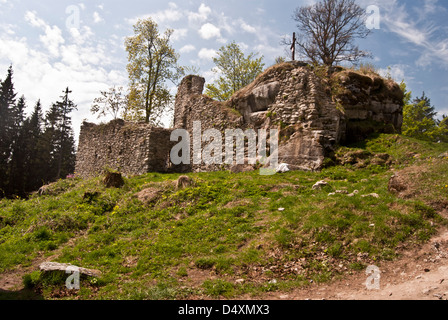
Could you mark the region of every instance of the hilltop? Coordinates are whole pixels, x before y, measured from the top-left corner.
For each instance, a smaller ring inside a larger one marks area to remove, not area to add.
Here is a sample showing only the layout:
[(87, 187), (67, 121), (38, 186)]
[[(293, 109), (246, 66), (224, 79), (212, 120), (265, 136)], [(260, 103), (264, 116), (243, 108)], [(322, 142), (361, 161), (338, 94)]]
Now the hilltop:
[[(28, 200), (0, 200), (0, 298), (5, 299), (153, 299), (244, 298), (284, 296), (301, 288), (305, 289), (353, 276), (364, 279), (367, 266), (375, 265), (380, 268), (428, 245), (434, 236), (448, 224), (448, 145), (428, 143), (394, 134), (380, 134), (354, 145), (336, 148), (334, 159), (320, 172), (293, 171), (271, 176), (261, 176), (256, 172), (232, 173), (227, 171), (186, 174), (186, 186), (176, 184), (181, 174), (152, 173), (125, 177), (122, 188), (106, 188), (101, 177), (89, 179), (74, 178), (62, 180), (46, 187), (43, 195), (35, 194)], [(79, 291), (68, 291), (65, 286), (66, 274), (55, 275), (41, 272), (38, 267), (44, 261), (68, 263), (81, 267), (99, 270), (102, 276), (82, 278)], [(440, 242), (437, 247), (446, 254), (448, 246), (446, 242)], [(321, 180), (320, 188), (314, 186)]]

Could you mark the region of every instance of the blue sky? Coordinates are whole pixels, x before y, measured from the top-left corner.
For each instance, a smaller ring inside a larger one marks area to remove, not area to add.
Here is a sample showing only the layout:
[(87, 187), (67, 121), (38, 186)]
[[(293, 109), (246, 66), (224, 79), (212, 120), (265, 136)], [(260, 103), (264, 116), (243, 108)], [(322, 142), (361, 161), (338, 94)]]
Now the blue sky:
[[(286, 55), (285, 48), (280, 45), (281, 38), (297, 30), (292, 15), (295, 8), (313, 3), (313, 0), (254, 0), (200, 1), (192, 0), (167, 2), (148, 0), (59, 1), (53, 0), (0, 0), (0, 79), (5, 77), (9, 64), (13, 65), (16, 91), (27, 99), (30, 112), (38, 98), (46, 109), (62, 95), (62, 90), (68, 86), (73, 91), (72, 96), (80, 111), (73, 113), (73, 122), (76, 135), (83, 119), (99, 122), (89, 111), (94, 98), (98, 97), (100, 91), (115, 85), (127, 86), (127, 57), (124, 47), (124, 38), (133, 35), (132, 26), (138, 18), (153, 17), (162, 32), (167, 28), (174, 29), (173, 46), (180, 55), (180, 64), (196, 66), (209, 83), (217, 77), (212, 71), (213, 66), (212, 57), (221, 46), (236, 40), (246, 53), (257, 52), (264, 57), (266, 67), (272, 65), (276, 57)], [(375, 4), (380, 10), (380, 29), (375, 30), (367, 39), (359, 41), (360, 48), (371, 52), (374, 58), (365, 61), (372, 63), (385, 75), (389, 66), (391, 76), (397, 81), (405, 80), (414, 97), (425, 91), (441, 116), (448, 113), (448, 2), (444, 0), (357, 0), (358, 4), (364, 8)]]

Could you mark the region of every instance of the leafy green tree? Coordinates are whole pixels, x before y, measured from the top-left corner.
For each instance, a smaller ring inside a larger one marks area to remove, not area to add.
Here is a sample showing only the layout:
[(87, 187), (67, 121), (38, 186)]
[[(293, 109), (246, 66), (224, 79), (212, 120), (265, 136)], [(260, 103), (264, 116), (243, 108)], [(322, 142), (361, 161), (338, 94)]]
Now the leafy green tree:
[(448, 129), (448, 117), (447, 115), (443, 115), (442, 118), (443, 118), (439, 124), (439, 126), (444, 128)]
[(422, 140), (435, 141), (435, 142), (440, 141), (442, 136), (443, 136), (442, 131), (436, 118), (437, 113), (434, 106), (432, 106), (429, 98), (423, 93), (421, 97), (418, 97), (411, 101), (411, 92), (406, 91), (406, 85), (402, 81), (401, 86), (404, 93), (403, 125), (402, 130), (402, 134), (406, 136), (417, 138)]
[(407, 86), (403, 79), (403, 81), (400, 84), (400, 88), (403, 92), (404, 93), (404, 97), (403, 101), (405, 106), (409, 104), (411, 101), (412, 97), (412, 93), (411, 91), (407, 91)]
[(58, 124), (60, 117), (57, 107), (57, 104), (52, 104), (45, 114), (44, 121), (44, 129), (41, 136), (39, 140), (39, 152), (43, 163), (45, 163), (45, 172), (42, 173), (41, 178), (44, 183), (48, 183), (54, 181), (56, 176), (57, 167), (56, 162), (56, 153), (57, 155), (56, 147), (58, 136)]
[(162, 115), (167, 112), (172, 106), (172, 96), (166, 84), (167, 81), (177, 81), (180, 75), (177, 63), (179, 57), (169, 42), (173, 32), (173, 30), (168, 29), (162, 36), (159, 32), (158, 25), (150, 18), (143, 20), (139, 20), (134, 26), (134, 36), (126, 38), (125, 43), (126, 50), (128, 53), (128, 62), (127, 69), (130, 83), (129, 102), (126, 118), (132, 120), (140, 120), (144, 119), (146, 123), (158, 124)]
[(422, 101), (421, 103), (408, 105), (404, 107), (403, 116), (403, 135), (420, 139), (425, 140), (435, 140), (437, 125), (434, 119), (423, 117), (422, 116), (426, 111), (425, 103)]
[(421, 104), (422, 106), (421, 110), (421, 114), (419, 114), (419, 120), (423, 120), (425, 118), (430, 119), (434, 119), (437, 115), (437, 113), (434, 106), (431, 106), (431, 101), (426, 95), (424, 91), (421, 97), (419, 97), (415, 98), (413, 102), (415, 104)]
[(210, 84), (206, 86), (206, 94), (212, 98), (221, 101), (226, 101), (237, 91), (253, 82), (257, 76), (261, 73), (264, 67), (263, 57), (256, 58), (257, 54), (251, 53), (246, 57), (239, 46), (234, 41), (226, 46), (221, 47), (218, 52), (218, 56), (212, 59), (217, 67), (213, 71), (221, 75), (215, 84)]
[(439, 127), (439, 131), (440, 141), (444, 142), (448, 142), (448, 116), (444, 115), (443, 115), (438, 127)]

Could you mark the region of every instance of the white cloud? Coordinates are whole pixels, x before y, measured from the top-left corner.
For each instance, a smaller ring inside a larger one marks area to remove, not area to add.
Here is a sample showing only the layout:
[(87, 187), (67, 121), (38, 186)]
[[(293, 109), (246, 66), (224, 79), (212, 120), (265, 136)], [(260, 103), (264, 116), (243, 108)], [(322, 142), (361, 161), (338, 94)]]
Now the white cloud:
[(174, 29), (173, 33), (171, 37), (172, 42), (173, 41), (177, 41), (183, 39), (187, 36), (188, 32), (188, 29), (183, 28), (181, 29)]
[(432, 30), (427, 27), (425, 28), (420, 28), (416, 26), (414, 22), (410, 19), (403, 7), (397, 8), (397, 10), (393, 16), (386, 15), (383, 20), (387, 23), (389, 30), (397, 34), (401, 37), (410, 42), (420, 46), (425, 44), (426, 40), (430, 35)]
[(221, 37), (221, 33), (219, 28), (214, 25), (210, 23), (207, 23), (203, 25), (202, 26), (198, 32), (202, 39), (208, 40), (215, 37), (218, 38), (219, 38)]
[(212, 11), (211, 8), (202, 3), (199, 8), (197, 13), (195, 12), (189, 12), (188, 15), (188, 19), (190, 23), (201, 23), (205, 22), (208, 18)]
[(45, 21), (37, 17), (35, 12), (27, 11), (25, 14), (25, 20), (30, 23), (33, 27), (44, 28), (46, 27), (46, 25)]
[[(400, 5), (397, 0), (377, 0), (377, 5), (381, 7), (381, 29), (394, 33), (402, 39), (420, 50), (420, 56), (416, 61), (417, 66), (425, 66), (436, 63), (448, 69), (448, 38), (441, 39), (434, 36), (438, 30), (438, 26), (433, 26), (433, 20), (431, 15), (440, 12), (446, 11), (446, 8), (439, 5), (437, 0), (425, 0), (423, 6), (415, 7), (419, 15), (419, 19), (415, 19), (408, 14), (405, 5)], [(371, 0), (361, 0), (361, 4), (370, 4)]]
[(438, 5), (438, 0), (424, 0), (423, 9), (423, 11), (420, 5), (417, 9), (416, 7), (417, 12), (421, 19), (422, 18), (423, 18), (429, 14), (433, 14), (436, 13), (441, 10), (445, 11), (447, 9), (445, 9), (441, 6)]
[(94, 34), (91, 29), (91, 28), (87, 26), (83, 26), (82, 28), (73, 28), (69, 29), (72, 41), (78, 45), (81, 45), (85, 43), (94, 36)]
[(406, 75), (406, 70), (408, 66), (400, 64), (396, 64), (394, 65), (393, 65), (388, 68), (383, 68), (378, 70), (378, 72), (381, 76), (385, 77), (389, 77), (389, 76), (395, 81), (399, 83), (404, 79), (406, 83), (407, 82), (415, 78)]
[(158, 12), (154, 15), (155, 19), (156, 22), (161, 23), (169, 21), (177, 21), (181, 19), (183, 15), (181, 11), (179, 9), (178, 11), (178, 6), (174, 3), (170, 2), (169, 4), (169, 8), (163, 11)]
[(201, 75), (206, 79), (206, 83), (213, 83), (217, 81), (222, 75), (222, 74), (219, 69), (215, 69), (217, 70), (210, 70), (206, 71)]
[(111, 54), (107, 39), (94, 41), (94, 35), (91, 28), (85, 25), (79, 29), (70, 29), (67, 39), (63, 38), (61, 29), (57, 26), (50, 25), (38, 16), (35, 12), (27, 11), (25, 15), (25, 22), (37, 29), (40, 34), (38, 38), (41, 45), (29, 39), (10, 33), (0, 33), (0, 70), (6, 70), (12, 63), (14, 72), (15, 91), (26, 96), (29, 108), (40, 98), (45, 111), (51, 104), (59, 99), (62, 94), (62, 90), (68, 86), (73, 92), (71, 97), (78, 106), (79, 111), (73, 113), (73, 127), (77, 135), (83, 118), (95, 119), (89, 112), (91, 103), (98, 95), (100, 90), (104, 90), (115, 84), (126, 86), (127, 78), (125, 68), (116, 66), (121, 64)]
[(247, 44), (243, 42), (238, 42), (240, 43), (237, 43), (239, 47), (240, 47), (243, 52), (249, 49), (249, 45), (247, 45)]
[(427, 43), (428, 47), (424, 51), (420, 57), (415, 63), (419, 66), (425, 67), (432, 64), (434, 62), (440, 62), (445, 65), (445, 68), (448, 68), (448, 39), (445, 39), (437, 43)]
[(25, 15), (25, 20), (30, 23), (31, 26), (39, 28), (45, 31), (45, 34), (39, 36), (39, 39), (45, 47), (53, 57), (58, 57), (60, 53), (59, 50), (60, 45), (64, 43), (65, 41), (62, 35), (62, 32), (60, 28), (56, 26), (52, 26), (48, 25), (45, 21), (37, 17), (36, 12), (27, 11)]
[(104, 20), (96, 10), (93, 14), (94, 23), (99, 23), (104, 21)]
[(234, 27), (232, 26), (233, 24), (231, 20), (229, 23), (229, 17), (225, 16), (224, 13), (221, 13), (221, 14), (214, 18), (219, 22), (217, 23), (220, 28), (224, 30), (228, 33), (232, 35), (235, 31)]
[(64, 43), (65, 41), (63, 37), (62, 38), (62, 33), (58, 26), (52, 26), (54, 27), (49, 26), (48, 25), (45, 31), (45, 35), (43, 35), (39, 36), (39, 38), (44, 45), (48, 50), (53, 57), (59, 57), (60, 53), (60, 45)]
[(207, 61), (211, 61), (216, 55), (217, 54), (216, 50), (212, 49), (203, 48), (199, 51), (198, 56), (199, 58)]
[(160, 11), (153, 13), (147, 14), (132, 18), (133, 19), (126, 19), (126, 21), (130, 24), (134, 25), (139, 19), (143, 19), (152, 18), (156, 23), (161, 24), (169, 22), (173, 22), (178, 21), (183, 17), (183, 13), (179, 10), (177, 5), (175, 3), (171, 2), (168, 5), (169, 8), (165, 10)]
[(196, 48), (194, 45), (188, 44), (190, 45), (186, 45), (182, 47), (179, 51), (181, 53), (188, 53), (193, 51), (197, 49)]
[(16, 33), (14, 29), (16, 28), (16, 26), (11, 24), (0, 24), (0, 28), (1, 32), (6, 34), (9, 35), (14, 35)]
[(243, 21), (242, 20), (240, 25), (243, 30), (249, 33), (251, 33), (256, 34), (257, 32), (256, 28), (252, 26), (247, 24)]

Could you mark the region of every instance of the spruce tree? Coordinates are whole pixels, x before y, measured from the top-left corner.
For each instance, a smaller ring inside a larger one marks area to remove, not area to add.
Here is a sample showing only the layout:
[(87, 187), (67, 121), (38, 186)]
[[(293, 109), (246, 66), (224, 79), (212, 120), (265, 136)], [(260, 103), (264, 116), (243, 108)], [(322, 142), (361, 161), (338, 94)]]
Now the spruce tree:
[(68, 174), (73, 173), (75, 165), (75, 144), (73, 131), (71, 125), (71, 119), (70, 114), (75, 110), (77, 110), (77, 106), (70, 100), (68, 96), (71, 92), (68, 87), (64, 90), (65, 95), (61, 97), (63, 101), (57, 102), (60, 112), (61, 118), (61, 122), (59, 130), (59, 146), (57, 164), (57, 169), (56, 180), (66, 176)]
[(24, 119), (25, 117), (24, 112), (26, 108), (26, 104), (24, 96), (19, 98), (17, 103), (13, 108), (11, 114), (11, 130), (10, 134), (11, 140), (10, 147), (11, 157), (8, 166), (9, 184), (8, 182), (7, 192), (11, 195), (15, 195), (23, 197), (26, 193), (25, 191), (26, 159), (26, 134), (24, 124)]
[(52, 104), (46, 115), (45, 122), (45, 130), (42, 136), (41, 143), (42, 156), (43, 160), (47, 165), (47, 170), (44, 178), (46, 182), (54, 181), (64, 177), (74, 171), (75, 163), (75, 144), (73, 131), (71, 125), (71, 118), (70, 113), (76, 109), (76, 105), (70, 100), (68, 96), (71, 92), (68, 88), (64, 91), (65, 95), (61, 97), (61, 101)]
[(0, 197), (5, 195), (9, 179), (8, 172), (8, 165), (11, 155), (11, 151), (13, 120), (13, 111), (15, 104), (16, 93), (15, 92), (13, 82), (13, 70), (11, 66), (8, 70), (6, 79), (0, 83)]
[[(434, 106), (431, 106), (431, 100), (423, 93), (421, 97), (418, 97), (412, 100), (410, 104), (411, 98), (410, 94), (404, 90), (405, 96), (404, 103), (405, 105), (403, 111), (403, 126), (402, 131), (403, 135), (429, 141), (436, 141), (434, 142), (442, 141), (441, 131), (438, 125), (438, 121), (436, 118), (437, 113)], [(402, 82), (402, 89), (406, 87)]]
[(414, 99), (413, 104), (416, 105), (420, 105), (420, 112), (418, 115), (417, 121), (422, 121), (426, 118), (427, 119), (434, 120), (437, 115), (437, 112), (435, 111), (435, 107), (431, 105), (431, 101), (429, 97), (426, 96), (425, 92), (423, 92), (421, 97), (418, 97)]
[(46, 113), (45, 118), (45, 128), (40, 141), (39, 147), (42, 160), (45, 164), (46, 169), (42, 176), (43, 181), (46, 183), (52, 182), (56, 177), (57, 170), (56, 165), (57, 144), (58, 134), (58, 124), (60, 117), (58, 109), (56, 104), (52, 104), (50, 108)]
[(26, 192), (32, 192), (38, 190), (43, 184), (43, 178), (47, 169), (46, 168), (46, 164), (43, 160), (43, 151), (42, 136), (43, 132), (42, 129), (43, 125), (42, 106), (41, 107), (40, 99), (36, 104), (33, 113), (26, 120), (24, 124), (24, 129), (26, 141), (25, 140), (26, 150), (26, 158), (25, 160), (27, 169), (25, 175), (25, 188)]

